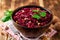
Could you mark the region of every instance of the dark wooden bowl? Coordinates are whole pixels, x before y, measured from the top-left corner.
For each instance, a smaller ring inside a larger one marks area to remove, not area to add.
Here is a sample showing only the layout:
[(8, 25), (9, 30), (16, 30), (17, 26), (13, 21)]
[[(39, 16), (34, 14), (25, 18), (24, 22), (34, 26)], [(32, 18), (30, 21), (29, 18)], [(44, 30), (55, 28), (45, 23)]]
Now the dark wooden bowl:
[(25, 7), (29, 8), (36, 7), (36, 8), (40, 8), (42, 10), (48, 11), (47, 12), (52, 14), (51, 21), (47, 24), (41, 27), (37, 27), (37, 28), (41, 28), (50, 27), (48, 26), (52, 23), (53, 15), (50, 11), (45, 8), (44, 8), (40, 6), (33, 5), (30, 5), (26, 6), (20, 7), (14, 10), (12, 16), (13, 24), (18, 27), (28, 28), (29, 27), (25, 27), (21, 25), (20, 25), (14, 21), (13, 16), (14, 14), (23, 8), (27, 8)]
[[(43, 34), (49, 27), (52, 22), (53, 18), (53, 14), (48, 10), (42, 7), (34, 5), (30, 5), (26, 6), (20, 7), (13, 11), (12, 17), (12, 21), (14, 25), (18, 30), (19, 31), (26, 37), (29, 38), (36, 38)], [(31, 7), (36, 7), (41, 9), (42, 10), (48, 11), (47, 12), (52, 14), (52, 15), (51, 19), (49, 23), (43, 26), (35, 28), (31, 28), (25, 27), (21, 25), (20, 25), (14, 21), (13, 16), (14, 14), (23, 8), (28, 7), (28, 8)]]

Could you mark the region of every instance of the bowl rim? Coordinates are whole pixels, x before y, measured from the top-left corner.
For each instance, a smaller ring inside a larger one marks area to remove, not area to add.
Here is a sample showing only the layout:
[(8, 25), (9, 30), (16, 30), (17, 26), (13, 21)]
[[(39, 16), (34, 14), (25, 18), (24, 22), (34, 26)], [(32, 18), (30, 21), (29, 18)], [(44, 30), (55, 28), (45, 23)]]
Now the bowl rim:
[[(50, 22), (47, 24), (43, 26), (41, 26), (42, 28), (47, 26), (47, 25), (51, 24), (53, 19), (53, 15), (52, 12), (45, 8), (40, 6), (34, 5), (29, 5), (25, 6), (19, 7), (18, 8), (14, 10), (11, 17), (13, 22), (20, 26), (24, 27), (22, 28), (27, 28), (29, 27), (25, 27), (21, 25), (20, 25), (14, 21), (13, 16), (13, 15), (21, 9), (26, 7), (30, 7), (28, 8), (33, 7), (42, 8), (44, 10), (52, 14), (52, 18)], [(35, 28), (39, 28), (41, 27), (37, 27)], [(30, 29), (31, 29), (31, 28), (30, 27)]]

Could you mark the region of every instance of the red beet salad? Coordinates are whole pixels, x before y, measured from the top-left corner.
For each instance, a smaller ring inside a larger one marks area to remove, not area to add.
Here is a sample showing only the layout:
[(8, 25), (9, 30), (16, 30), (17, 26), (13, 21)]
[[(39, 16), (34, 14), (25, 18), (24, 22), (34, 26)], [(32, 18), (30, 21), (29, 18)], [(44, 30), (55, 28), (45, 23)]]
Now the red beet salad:
[(47, 24), (51, 21), (52, 14), (51, 14), (45, 10), (40, 10), (42, 9), (38, 8), (32, 7), (34, 8), (23, 8), (14, 14), (13, 17), (14, 21), (20, 25), (25, 26), (23, 27), (34, 28), (41, 27)]

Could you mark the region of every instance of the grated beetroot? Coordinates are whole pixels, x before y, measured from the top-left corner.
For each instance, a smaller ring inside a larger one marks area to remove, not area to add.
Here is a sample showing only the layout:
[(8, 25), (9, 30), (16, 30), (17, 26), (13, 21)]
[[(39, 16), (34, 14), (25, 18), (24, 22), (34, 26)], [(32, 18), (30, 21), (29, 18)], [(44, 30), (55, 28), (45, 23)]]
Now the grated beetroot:
[[(31, 11), (33, 10), (37, 10), (42, 11), (40, 8), (24, 8), (20, 10), (16, 13), (15, 14), (14, 16), (13, 14), (13, 18), (15, 21), (16, 22), (20, 25), (25, 26), (23, 27), (33, 28), (40, 27), (45, 25), (49, 23), (51, 19), (51, 15), (52, 16), (50, 13), (46, 12), (46, 17), (41, 17), (39, 20), (35, 18), (32, 18), (33, 14), (36, 14), (36, 11), (35, 13)], [(44, 12), (45, 11), (43, 11), (43, 12)]]

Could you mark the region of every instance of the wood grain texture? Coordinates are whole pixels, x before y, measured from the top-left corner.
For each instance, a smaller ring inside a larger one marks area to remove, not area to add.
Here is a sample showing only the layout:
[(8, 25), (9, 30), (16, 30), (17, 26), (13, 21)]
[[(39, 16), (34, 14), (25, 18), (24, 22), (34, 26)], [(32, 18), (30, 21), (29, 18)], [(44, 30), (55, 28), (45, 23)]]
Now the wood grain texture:
[(60, 0), (44, 0), (44, 2), (45, 8), (49, 9), (51, 12), (60, 18)]

